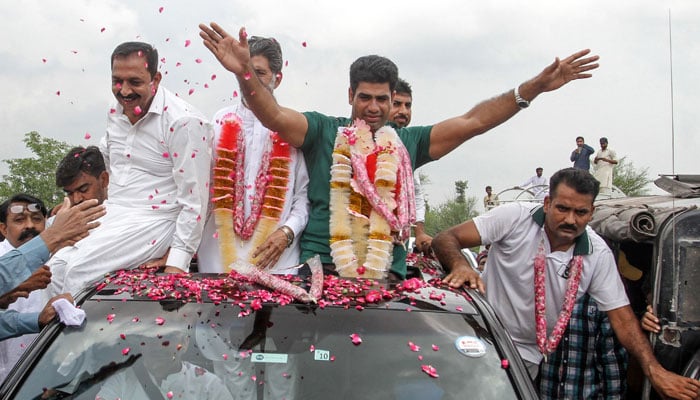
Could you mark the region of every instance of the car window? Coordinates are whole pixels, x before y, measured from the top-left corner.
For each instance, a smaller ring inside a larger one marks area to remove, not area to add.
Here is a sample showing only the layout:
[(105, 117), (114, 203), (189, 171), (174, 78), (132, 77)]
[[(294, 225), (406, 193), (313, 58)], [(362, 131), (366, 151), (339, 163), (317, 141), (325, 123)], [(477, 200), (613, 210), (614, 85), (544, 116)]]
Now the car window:
[(219, 398), (326, 399), (330, 397), (360, 399), (461, 399), (465, 398), (502, 399), (516, 398), (496, 348), (480, 317), (456, 312), (376, 308), (366, 308), (361, 311), (351, 308), (266, 305), (247, 315), (236, 304), (188, 303), (174, 309), (168, 302), (92, 300), (84, 304), (89, 323), (80, 328), (65, 327), (34, 367), (17, 398), (36, 398), (51, 391), (73, 394), (76, 399), (154, 398), (157, 393), (164, 398)]

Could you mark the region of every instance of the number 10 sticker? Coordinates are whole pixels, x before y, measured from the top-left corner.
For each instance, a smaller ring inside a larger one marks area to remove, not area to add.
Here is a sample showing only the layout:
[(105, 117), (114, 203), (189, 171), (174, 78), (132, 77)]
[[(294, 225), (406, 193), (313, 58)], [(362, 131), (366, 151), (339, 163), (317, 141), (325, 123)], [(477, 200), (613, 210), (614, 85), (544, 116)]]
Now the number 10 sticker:
[(319, 361), (330, 361), (330, 351), (326, 350), (315, 349), (314, 354), (314, 360)]

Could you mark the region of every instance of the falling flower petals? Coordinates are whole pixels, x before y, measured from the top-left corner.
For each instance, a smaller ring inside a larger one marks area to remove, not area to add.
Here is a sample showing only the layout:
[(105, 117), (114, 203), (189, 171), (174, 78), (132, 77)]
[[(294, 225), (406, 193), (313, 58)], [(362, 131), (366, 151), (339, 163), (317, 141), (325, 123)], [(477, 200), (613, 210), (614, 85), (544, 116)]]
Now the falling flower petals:
[(215, 80), (217, 76), (215, 75), (217, 74), (212, 74), (211, 76), (211, 80)]
[(244, 75), (244, 79), (246, 80), (250, 80), (252, 76), (250, 72), (246, 72)]
[(85, 137), (84, 135), (85, 140), (89, 140), (91, 137), (90, 133), (88, 132), (86, 132)]
[(158, 325), (163, 325), (165, 323), (165, 319), (161, 317), (156, 317), (155, 319), (155, 323)]
[(423, 372), (434, 378), (438, 378), (439, 376), (436, 369), (431, 365), (422, 365), (421, 368)]
[(190, 88), (188, 94), (191, 95), (193, 94), (195, 90), (194, 88)]
[(412, 342), (410, 342), (409, 340), (408, 345), (411, 351), (416, 352), (420, 351), (420, 346), (417, 345)]
[(228, 356), (227, 354), (223, 354), (222, 356), (223, 360), (228, 360)]
[(122, 354), (125, 356), (129, 354), (130, 350), (130, 348), (128, 347), (126, 347), (122, 349)]
[(168, 158), (170, 156), (168, 152), (165, 152), (162, 154), (163, 158)]
[(510, 368), (509, 367), (509, 360), (507, 359), (502, 359), (501, 362), (501, 368), (506, 369)]
[(202, 60), (200, 58), (196, 58), (198, 59), (195, 59), (195, 62), (199, 64), (200, 63), (202, 63)]
[(142, 112), (142, 108), (141, 110), (140, 106), (136, 106), (133, 111), (135, 115), (140, 115)]
[(362, 343), (362, 339), (358, 334), (354, 333), (350, 335), (351, 340), (354, 345), (358, 345)]
[(434, 344), (432, 344), (432, 347), (431, 345), (433, 351), (439, 351), (439, 346)]
[(115, 314), (108, 314), (106, 318), (109, 323), (111, 324), (113, 321), (115, 317)]
[(100, 29), (100, 32), (104, 32), (106, 29), (107, 28), (103, 27)]
[(302, 47), (307, 47), (307, 42), (305, 41), (303, 42), (302, 43)]
[(166, 394), (166, 395), (168, 399), (172, 399), (174, 395), (172, 391), (168, 391)]
[(309, 350), (310, 352), (314, 352), (315, 351), (315, 347), (314, 345), (310, 345)]
[(191, 40), (187, 39), (189, 40), (185, 40), (185, 47), (187, 47), (191, 44)]
[(165, 7), (159, 7), (158, 12), (161, 13), (163, 12), (164, 8)]
[(61, 93), (60, 90), (58, 91), (56, 91), (56, 95), (59, 96), (60, 96)]
[(47, 59), (46, 58), (42, 58), (42, 62), (45, 63), (47, 62)]
[(238, 97), (238, 92), (235, 90), (234, 89), (233, 96), (234, 98)]
[(123, 333), (121, 333), (120, 336), (121, 339), (124, 340), (126, 339), (126, 335)]

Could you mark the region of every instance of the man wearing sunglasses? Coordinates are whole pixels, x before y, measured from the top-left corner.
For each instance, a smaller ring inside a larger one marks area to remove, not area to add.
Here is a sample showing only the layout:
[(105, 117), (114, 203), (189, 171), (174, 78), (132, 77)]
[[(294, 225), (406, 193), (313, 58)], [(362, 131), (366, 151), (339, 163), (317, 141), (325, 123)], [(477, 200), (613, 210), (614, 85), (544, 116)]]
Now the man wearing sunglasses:
[[(21, 355), (23, 351), (34, 339), (38, 331), (56, 315), (53, 308), (47, 305), (38, 289), (44, 289), (50, 281), (51, 274), (47, 266), (43, 266), (35, 271), (29, 278), (11, 291), (0, 296), (0, 308), (8, 310), (0, 313), (0, 373), (0, 382), (4, 379)], [(38, 236), (45, 230), (47, 213), (47, 209), (41, 200), (31, 195), (21, 193), (13, 196), (0, 205), (0, 232), (6, 237), (0, 244), (0, 256), (5, 254), (17, 248)]]

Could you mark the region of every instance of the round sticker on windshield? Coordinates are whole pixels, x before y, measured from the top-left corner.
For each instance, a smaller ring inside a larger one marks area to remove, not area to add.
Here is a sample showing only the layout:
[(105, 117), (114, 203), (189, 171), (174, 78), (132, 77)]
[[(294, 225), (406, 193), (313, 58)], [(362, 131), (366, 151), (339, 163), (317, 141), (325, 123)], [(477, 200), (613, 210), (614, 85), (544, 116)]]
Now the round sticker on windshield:
[(486, 354), (486, 347), (483, 341), (477, 337), (471, 336), (463, 336), (456, 339), (455, 344), (456, 347), (459, 352), (464, 355), (475, 358), (482, 357)]

